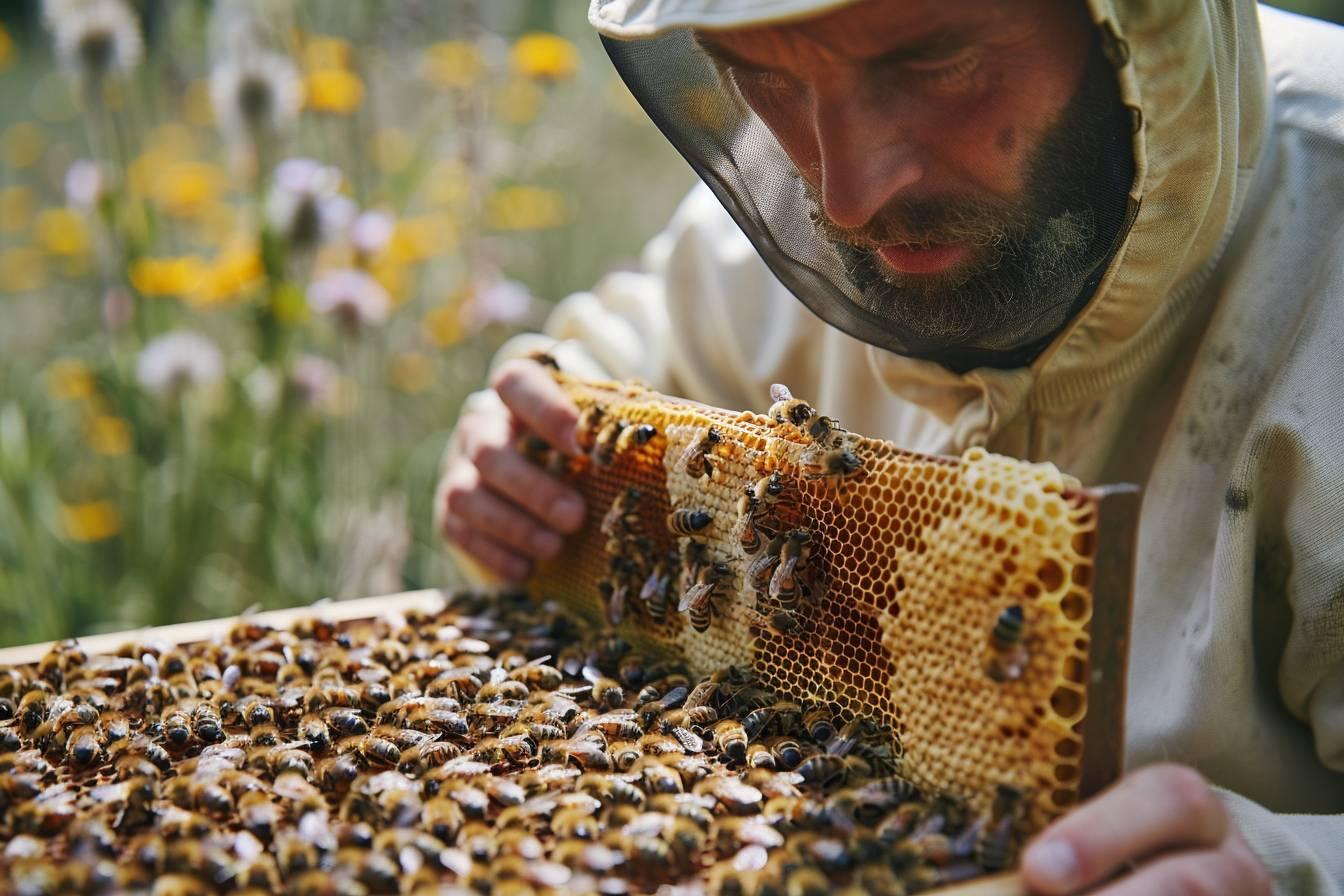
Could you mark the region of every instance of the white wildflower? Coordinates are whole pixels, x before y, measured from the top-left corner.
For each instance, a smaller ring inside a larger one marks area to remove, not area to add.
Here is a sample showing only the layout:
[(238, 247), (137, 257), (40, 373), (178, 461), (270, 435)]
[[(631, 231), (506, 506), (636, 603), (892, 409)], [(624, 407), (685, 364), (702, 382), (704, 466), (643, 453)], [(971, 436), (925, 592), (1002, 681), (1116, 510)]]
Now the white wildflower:
[(515, 324), (526, 318), (532, 307), (533, 298), (527, 287), (519, 282), (498, 277), (480, 280), (472, 292), (470, 302), (466, 309), (466, 313), (473, 326), (481, 327), (494, 323), (509, 325)]
[(213, 384), (223, 378), (224, 364), (222, 353), (213, 342), (201, 334), (190, 331), (172, 331), (159, 336), (149, 342), (141, 352), (137, 360), (136, 372), (137, 380), (146, 391), (161, 395), (175, 395), (188, 388)]
[(350, 236), (352, 246), (356, 253), (366, 258), (374, 257), (384, 249), (392, 237), (395, 227), (395, 220), (389, 213), (379, 210), (368, 210), (361, 213), (352, 223)]
[(235, 57), (226, 58), (214, 67), (210, 80), (210, 93), (216, 119), (222, 131), (228, 138), (260, 140), (286, 131), (298, 116), (303, 101), (302, 84), (297, 67), (287, 56), (267, 50), (251, 49)]
[(381, 284), (369, 274), (356, 269), (339, 269), (325, 274), (310, 286), (308, 293), (309, 303), (313, 310), (319, 313), (332, 315), (343, 328), (352, 332), (356, 331), (362, 326), (381, 323), (387, 318), (391, 305), (390, 296)]
[(44, 19), (53, 33), (57, 56), (67, 68), (81, 77), (88, 86), (95, 86), (111, 73), (125, 74), (133, 70), (143, 56), (143, 42), (138, 21), (135, 15), (122, 0), (49, 0), (44, 5)]
[(341, 375), (340, 368), (333, 362), (320, 356), (305, 354), (296, 359), (291, 372), (291, 381), (305, 407), (325, 408), (332, 399), (340, 381)]
[(348, 227), (355, 213), (355, 206), (352, 200), (338, 193), (342, 178), (338, 170), (310, 159), (296, 158), (286, 160), (277, 166), (271, 191), (267, 203), (267, 217), (271, 228), (285, 239), (291, 248), (301, 251), (312, 249), (321, 243), (334, 238)]
[(72, 163), (67, 170), (65, 177), (65, 190), (67, 205), (85, 211), (93, 211), (107, 195), (108, 186), (102, 167), (96, 162), (81, 158)]

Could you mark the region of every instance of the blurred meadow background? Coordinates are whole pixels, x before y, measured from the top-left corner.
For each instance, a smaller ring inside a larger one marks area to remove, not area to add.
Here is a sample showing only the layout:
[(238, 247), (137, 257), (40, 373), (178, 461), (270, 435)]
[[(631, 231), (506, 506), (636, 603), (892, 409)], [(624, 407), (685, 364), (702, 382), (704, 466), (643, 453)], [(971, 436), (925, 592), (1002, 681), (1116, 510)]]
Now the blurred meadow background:
[(0, 5), (0, 623), (0, 643), (22, 643), (92, 632), (450, 583), (456, 579), (432, 531), (430, 505), (439, 455), (465, 394), (480, 386), (493, 350), (515, 330), (540, 325), (551, 302), (636, 259), (644, 241), (659, 228), (694, 177), (642, 114), (610, 68), (579, 4), (534, 0), (295, 0), (52, 0)]
[[(540, 324), (551, 303), (616, 267), (632, 265), (694, 177), (617, 80), (575, 0), (0, 0), (0, 602), (0, 645), (95, 632), (452, 583), (458, 580), (432, 532), (430, 505), (440, 453), (465, 394), (480, 386), (491, 353), (511, 333)], [(1299, 0), (1301, 11), (1342, 21), (1344, 0)]]

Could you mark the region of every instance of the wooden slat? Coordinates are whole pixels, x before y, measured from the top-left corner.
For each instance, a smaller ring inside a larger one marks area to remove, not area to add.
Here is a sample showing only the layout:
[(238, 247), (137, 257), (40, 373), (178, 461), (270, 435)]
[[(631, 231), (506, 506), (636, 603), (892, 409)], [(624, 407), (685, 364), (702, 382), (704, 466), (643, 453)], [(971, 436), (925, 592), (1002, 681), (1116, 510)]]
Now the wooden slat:
[[(283, 609), (249, 614), (249, 618), (277, 628), (286, 627), (300, 619), (315, 616), (336, 622), (377, 617), (385, 613), (418, 610), (437, 612), (444, 607), (446, 594), (437, 588), (345, 601), (320, 603), (310, 606)], [(115, 653), (120, 647), (131, 641), (152, 639), (178, 645), (205, 641), (226, 631), (239, 617), (235, 616), (104, 634), (78, 638), (79, 644), (90, 655)], [(48, 651), (50, 643), (41, 643), (0, 649), (0, 665), (14, 665), (36, 662)]]
[(1020, 874), (1013, 872), (986, 877), (969, 882), (929, 891), (927, 896), (1027, 896), (1027, 891)]

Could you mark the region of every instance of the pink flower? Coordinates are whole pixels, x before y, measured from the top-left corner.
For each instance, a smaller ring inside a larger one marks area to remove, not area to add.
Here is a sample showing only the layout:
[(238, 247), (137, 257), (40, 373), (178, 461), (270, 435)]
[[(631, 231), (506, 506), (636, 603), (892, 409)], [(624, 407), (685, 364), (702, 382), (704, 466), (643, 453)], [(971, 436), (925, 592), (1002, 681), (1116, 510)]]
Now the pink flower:
[(526, 286), (516, 281), (501, 278), (479, 281), (472, 295), (468, 311), (471, 321), (475, 326), (482, 327), (494, 323), (509, 325), (515, 324), (525, 319), (531, 310), (533, 298)]
[(310, 286), (308, 296), (310, 307), (318, 313), (332, 315), (342, 327), (352, 332), (357, 331), (361, 326), (380, 324), (386, 320), (391, 308), (391, 297), (378, 281), (365, 272), (354, 269), (339, 269), (325, 274)]

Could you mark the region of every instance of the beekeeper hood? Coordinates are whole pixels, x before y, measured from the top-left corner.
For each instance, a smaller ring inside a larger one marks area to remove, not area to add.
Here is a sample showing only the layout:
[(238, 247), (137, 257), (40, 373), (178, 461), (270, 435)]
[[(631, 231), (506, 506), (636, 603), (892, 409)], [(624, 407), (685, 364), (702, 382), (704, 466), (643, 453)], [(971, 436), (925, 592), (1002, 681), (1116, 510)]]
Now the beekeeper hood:
[[(1252, 3), (1232, 12), (1208, 0), (1203, 4), (1172, 0), (1137, 5), (1090, 0), (1089, 9), (1096, 28), (1079, 98), (1092, 106), (1071, 111), (1093, 143), (1065, 148), (1075, 163), (1071, 181), (1051, 196), (1047, 221), (1085, 221), (1067, 263), (1019, 269), (1016, 284), (1039, 293), (1031, 298), (1030, 313), (975, 332), (910, 327), (892, 308), (893, 283), (851, 245), (821, 229), (817, 191), (807, 184), (772, 131), (745, 100), (736, 78), (723, 73), (704, 48), (718, 31), (806, 20), (851, 4), (852, 0), (592, 0), (589, 14), (618, 72), (653, 120), (717, 196), (779, 279), (817, 316), (857, 339), (899, 355), (935, 362), (957, 373), (979, 368), (1019, 368), (1045, 361), (1077, 330), (1098, 325), (1113, 349), (1154, 319), (1161, 296), (1209, 262), (1230, 224), (1243, 191), (1233, 173), (1258, 151), (1264, 88)], [(1154, 165), (1153, 142), (1166, 147)], [(1147, 241), (1134, 246), (1135, 233), (1147, 234)]]

